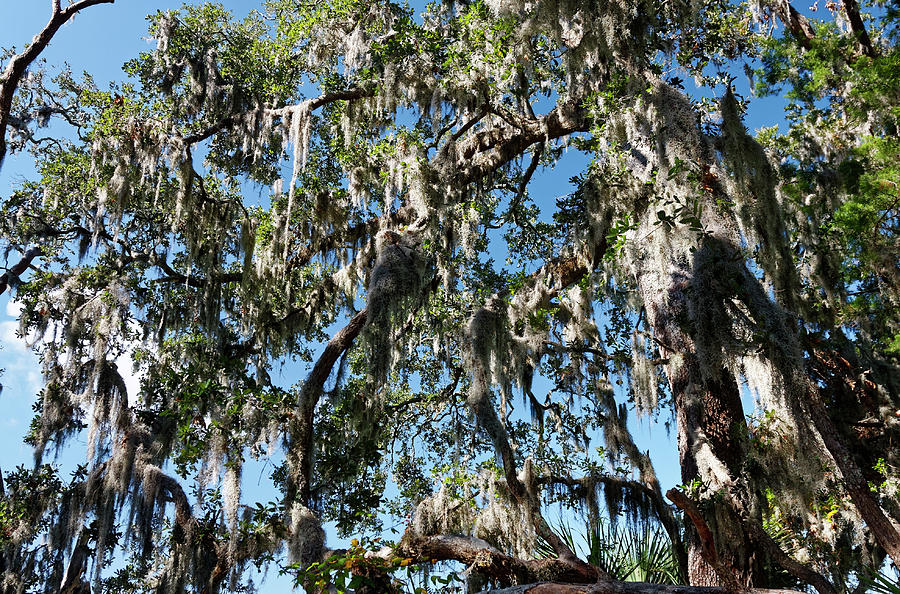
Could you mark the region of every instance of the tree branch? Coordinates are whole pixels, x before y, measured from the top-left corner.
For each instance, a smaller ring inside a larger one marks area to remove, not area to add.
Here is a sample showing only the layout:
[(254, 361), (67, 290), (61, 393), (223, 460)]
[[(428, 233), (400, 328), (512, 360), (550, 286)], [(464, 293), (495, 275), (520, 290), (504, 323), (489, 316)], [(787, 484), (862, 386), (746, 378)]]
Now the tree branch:
[(748, 592), (748, 588), (738, 582), (733, 572), (719, 560), (716, 550), (712, 532), (694, 502), (679, 490), (673, 488), (666, 491), (666, 497), (669, 499), (687, 515), (695, 527), (700, 538), (702, 547), (701, 552), (704, 559), (715, 571), (718, 577), (724, 585), (726, 591), (730, 593)]
[(776, 541), (765, 531), (760, 523), (750, 518), (745, 509), (737, 505), (734, 496), (727, 497), (732, 508), (741, 519), (751, 539), (755, 545), (765, 551), (768, 556), (796, 578), (813, 586), (821, 594), (837, 594), (833, 585), (820, 574), (799, 562), (782, 550)]
[[(604, 581), (589, 585), (555, 582), (541, 582), (500, 589), (492, 589), (479, 594), (545, 594), (727, 594), (728, 590), (721, 587), (709, 587), (655, 584), (639, 582)], [(800, 594), (796, 591), (776, 589), (750, 589), (753, 594)]]
[(480, 131), (472, 135), (456, 146), (455, 155), (456, 165), (461, 174), (454, 182), (465, 185), (492, 172), (519, 156), (530, 146), (539, 142), (552, 140), (577, 132), (586, 132), (589, 128), (589, 121), (579, 99), (573, 99), (568, 102), (560, 104), (543, 117), (535, 120), (524, 120), (522, 124), (523, 128), (496, 128)]
[(42, 248), (35, 246), (28, 249), (18, 263), (9, 269), (2, 275), (0, 275), (0, 294), (6, 291), (11, 281), (14, 285), (18, 282), (19, 277), (27, 270), (34, 258), (39, 257), (44, 255)]
[[(265, 108), (264, 113), (277, 116), (283, 116), (290, 110), (306, 108), (310, 112), (330, 103), (342, 100), (353, 100), (374, 95), (374, 90), (359, 87), (350, 89), (328, 93), (318, 97), (306, 100), (298, 104), (281, 108)], [(246, 111), (228, 116), (206, 128), (198, 132), (185, 137), (182, 141), (188, 146), (207, 139), (219, 132), (223, 131), (237, 124), (244, 119)]]
[(806, 400), (811, 419), (835, 464), (842, 482), (855, 506), (871, 531), (878, 544), (887, 552), (894, 564), (900, 566), (900, 534), (883, 509), (873, 497), (867, 481), (837, 431), (822, 401), (818, 388), (808, 380), (807, 390), (808, 396)]
[(14, 95), (17, 88), (28, 68), (46, 48), (61, 26), (83, 9), (100, 4), (112, 4), (116, 0), (81, 0), (61, 9), (59, 0), (52, 0), (51, 8), (52, 12), (50, 20), (22, 52), (13, 56), (0, 76), (0, 170), (2, 167), (7, 149), (6, 134)]
[[(561, 561), (580, 567), (582, 571), (593, 572), (596, 578), (608, 577), (605, 572), (580, 560), (571, 549), (549, 526), (540, 512), (540, 503), (537, 498), (519, 478), (515, 457), (505, 425), (498, 416), (491, 399), (489, 372), (483, 363), (485, 356), (484, 350), (489, 339), (483, 335), (482, 322), (488, 327), (492, 322), (484, 319), (500, 315), (485, 305), (473, 315), (473, 321), (470, 325), (470, 341), (472, 345), (473, 377), (467, 401), (480, 427), (490, 438), (495, 450), (501, 459), (504, 475), (509, 493), (517, 504), (527, 511), (537, 534), (547, 541)], [(477, 321), (481, 316), (481, 323)]]
[(795, 39), (803, 49), (807, 50), (811, 49), (811, 42), (815, 37), (815, 33), (808, 19), (797, 11), (791, 4), (789, 0), (782, 0), (779, 4), (778, 16), (787, 27)]
[(863, 54), (869, 57), (875, 57), (877, 53), (872, 43), (860, 14), (859, 6), (856, 0), (842, 0), (842, 5), (846, 14), (851, 30), (862, 50)]
[(316, 406), (323, 392), (325, 383), (339, 357), (350, 347), (365, 325), (368, 314), (367, 306), (356, 314), (347, 325), (333, 336), (316, 362), (301, 390), (293, 420), (289, 429), (290, 446), (287, 455), (293, 479), (286, 489), (285, 501), (288, 507), (295, 499), (299, 499), (304, 505), (309, 505), (313, 455), (313, 419)]
[(453, 560), (462, 562), (479, 573), (506, 584), (515, 583), (525, 583), (548, 579), (564, 581), (568, 583), (596, 583), (598, 576), (595, 567), (582, 562), (576, 564), (560, 559), (541, 559), (525, 561), (501, 552), (485, 541), (474, 537), (447, 535), (408, 538), (408, 533), (401, 542), (398, 551), (400, 555), (413, 558), (423, 562)]
[(87, 530), (82, 529), (81, 533), (77, 542), (74, 548), (64, 575), (64, 579), (59, 591), (60, 594), (76, 594), (83, 591), (82, 587), (86, 584), (81, 578), (84, 572), (85, 566), (85, 562), (91, 550), (88, 548), (89, 534)]

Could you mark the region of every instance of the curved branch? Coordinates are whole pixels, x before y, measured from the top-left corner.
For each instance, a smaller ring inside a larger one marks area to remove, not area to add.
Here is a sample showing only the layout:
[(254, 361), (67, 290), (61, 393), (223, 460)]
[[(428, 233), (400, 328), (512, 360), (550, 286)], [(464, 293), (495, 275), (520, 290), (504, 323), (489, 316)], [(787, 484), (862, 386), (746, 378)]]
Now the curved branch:
[(782, 550), (776, 541), (765, 531), (760, 523), (749, 518), (744, 509), (739, 509), (733, 497), (728, 497), (732, 508), (741, 519), (751, 539), (755, 545), (765, 551), (767, 555), (793, 576), (813, 586), (821, 594), (836, 594), (836, 590), (831, 583), (820, 574), (799, 562)]
[(46, 48), (59, 29), (76, 14), (86, 8), (100, 4), (112, 4), (116, 0), (80, 0), (61, 9), (59, 0), (52, 0), (52, 14), (49, 22), (33, 39), (31, 43), (20, 53), (13, 56), (0, 76), (0, 168), (1, 170), (7, 149), (6, 134), (14, 95), (17, 88), (28, 68)]
[[(559, 138), (577, 132), (585, 132), (589, 130), (589, 119), (579, 100), (571, 100), (559, 105), (542, 118), (520, 122), (523, 128), (497, 128), (479, 131), (457, 144), (454, 157), (460, 174), (455, 182), (465, 185), (494, 171), (521, 155), (530, 145)], [(441, 152), (435, 158), (440, 158)]]
[(333, 336), (316, 362), (301, 391), (289, 432), (290, 446), (287, 457), (292, 469), (292, 482), (286, 490), (285, 500), (288, 507), (295, 499), (299, 499), (304, 505), (309, 505), (313, 456), (313, 419), (316, 406), (324, 390), (324, 385), (338, 359), (351, 345), (366, 324), (368, 313), (368, 306), (356, 314), (347, 325)]
[(504, 476), (510, 494), (517, 504), (528, 512), (535, 530), (553, 549), (561, 561), (580, 567), (582, 571), (592, 572), (597, 579), (609, 577), (606, 572), (581, 561), (567, 544), (550, 528), (540, 511), (540, 504), (535, 496), (519, 477), (515, 456), (506, 428), (497, 413), (491, 400), (490, 377), (484, 362), (488, 339), (476, 321), (479, 317), (483, 319), (498, 316), (496, 312), (485, 306), (480, 309), (473, 315), (470, 333), (470, 338), (472, 345), (473, 377), (468, 398), (468, 405), (472, 410), (478, 424), (490, 438), (496, 452), (501, 459)]
[[(35, 246), (28, 249), (18, 263), (11, 267), (4, 274), (0, 275), (0, 294), (6, 291), (12, 281), (14, 286), (18, 281), (19, 277), (28, 269), (34, 259), (44, 255), (43, 248)], [(0, 163), (2, 163), (2, 154), (0, 154)]]
[(560, 559), (550, 559), (524, 560), (503, 553), (479, 538), (453, 535), (436, 535), (438, 536), (417, 537), (401, 543), (398, 551), (401, 555), (424, 562), (453, 560), (462, 562), (479, 573), (504, 583), (525, 583), (549, 579), (578, 584), (595, 583), (599, 577), (595, 567), (582, 562), (575, 563)]
[[(376, 556), (400, 555), (423, 563), (450, 560), (458, 561), (497, 581), (508, 583), (515, 581), (520, 585), (505, 588), (488, 590), (495, 594), (728, 594), (732, 591), (722, 587), (705, 587), (616, 581), (611, 579), (601, 579), (582, 573), (580, 568), (557, 559), (522, 560), (502, 553), (488, 543), (478, 538), (450, 535), (410, 538), (407, 533), (396, 550), (388, 549), (378, 552)], [(774, 594), (796, 592), (791, 590), (763, 589), (746, 589), (757, 594)]]
[(719, 579), (725, 586), (725, 590), (730, 593), (746, 592), (750, 589), (739, 583), (732, 571), (719, 560), (716, 550), (713, 535), (705, 520), (693, 501), (680, 491), (673, 488), (666, 491), (666, 496), (689, 517), (696, 529), (702, 545), (701, 553), (704, 559), (715, 571)]

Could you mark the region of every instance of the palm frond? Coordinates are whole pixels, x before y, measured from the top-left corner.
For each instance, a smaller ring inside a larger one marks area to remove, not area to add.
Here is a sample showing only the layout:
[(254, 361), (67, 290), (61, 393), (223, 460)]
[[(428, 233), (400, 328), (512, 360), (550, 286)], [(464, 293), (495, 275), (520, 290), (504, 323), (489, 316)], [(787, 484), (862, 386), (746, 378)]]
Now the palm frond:
[(861, 585), (865, 585), (865, 591), (880, 594), (900, 594), (900, 580), (892, 580), (886, 576), (883, 572), (880, 573), (868, 568), (860, 580)]
[[(659, 527), (649, 523), (627, 524), (600, 519), (587, 525), (585, 534), (587, 562), (609, 573), (613, 578), (624, 581), (666, 584), (677, 584), (684, 583), (679, 567), (676, 552), (667, 534)], [(576, 550), (572, 527), (562, 522), (556, 532), (572, 549)], [(552, 548), (544, 540), (539, 540), (536, 553), (544, 557), (555, 556)]]

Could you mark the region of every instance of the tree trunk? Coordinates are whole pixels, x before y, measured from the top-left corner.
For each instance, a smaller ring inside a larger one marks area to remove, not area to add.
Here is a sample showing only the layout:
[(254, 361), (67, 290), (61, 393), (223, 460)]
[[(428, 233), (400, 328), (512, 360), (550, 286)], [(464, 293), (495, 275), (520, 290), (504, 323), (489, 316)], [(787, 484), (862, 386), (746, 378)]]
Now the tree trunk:
[[(698, 340), (706, 340), (705, 336), (696, 337), (697, 329), (691, 317), (703, 306), (691, 302), (701, 291), (694, 281), (696, 275), (692, 261), (674, 255), (656, 262), (655, 270), (645, 269), (637, 277), (639, 291), (642, 295), (649, 324), (660, 347), (661, 357), (668, 360), (665, 371), (675, 404), (678, 445), (683, 484), (690, 485), (697, 480), (714, 490), (735, 488), (730, 477), (739, 476), (745, 455), (742, 438), (745, 422), (737, 381), (731, 372), (722, 366), (704, 369), (697, 352)], [(737, 581), (745, 585), (763, 585), (765, 579), (760, 562), (756, 559), (750, 537), (741, 520), (726, 504), (710, 499), (700, 502), (706, 521), (712, 531), (719, 559), (734, 570)], [(700, 541), (694, 528), (688, 523), (686, 533), (689, 584), (699, 586), (722, 586), (716, 571), (702, 558)]]

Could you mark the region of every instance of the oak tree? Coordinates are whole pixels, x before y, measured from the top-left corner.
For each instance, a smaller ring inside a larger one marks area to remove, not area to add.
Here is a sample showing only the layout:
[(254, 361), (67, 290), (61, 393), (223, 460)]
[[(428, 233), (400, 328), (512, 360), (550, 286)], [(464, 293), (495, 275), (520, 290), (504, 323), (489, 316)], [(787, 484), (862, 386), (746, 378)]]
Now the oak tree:
[[(897, 6), (828, 2), (812, 20), (786, 1), (443, 0), (423, 7), (378, 0), (272, 0), (242, 19), (211, 3), (149, 17), (156, 48), (126, 62), (126, 79), (105, 91), (86, 78), (23, 73), (46, 43), (40, 35), (24, 54), (9, 54), (0, 89), (0, 147), (34, 151), (37, 174), (3, 198), (0, 228), (10, 265), (0, 286), (22, 304), (21, 329), (41, 358), (44, 380), (27, 440), (36, 450), (35, 466), (5, 472), (0, 493), (3, 591), (74, 592), (85, 589), (207, 593), (246, 587), (251, 565), (279, 567), (311, 590), (331, 584), (359, 591), (396, 590), (398, 569), (461, 561), (470, 590), (551, 582), (547, 591), (666, 591), (666, 587), (618, 582), (600, 563), (588, 563), (546, 515), (551, 506), (657, 524), (666, 532), (688, 584), (722, 588), (813, 587), (823, 594), (853, 588), (865, 571), (900, 561), (897, 439), (900, 428), (900, 284)], [(664, 495), (650, 458), (628, 431), (630, 415), (672, 416), (683, 484)], [(775, 94), (788, 105), (781, 125), (750, 132), (742, 119), (755, 100), (734, 86), (746, 69), (757, 95)], [(535, 192), (536, 177), (563, 176), (569, 152), (586, 156), (567, 194)], [(257, 503), (243, 493), (242, 469), (253, 459), (270, 460), (270, 477)], [(79, 438), (87, 456), (70, 479), (49, 462)], [(61, 114), (78, 132), (38, 143), (33, 126)], [(343, 535), (382, 535), (378, 544), (331, 550), (323, 524)], [(83, 1), (53, 12), (54, 18), (98, 2)], [(300, 382), (284, 381), (284, 369), (303, 369)], [(136, 393), (125, 386), (129, 372), (140, 379)], [(749, 394), (757, 405), (751, 415), (741, 402)]]

